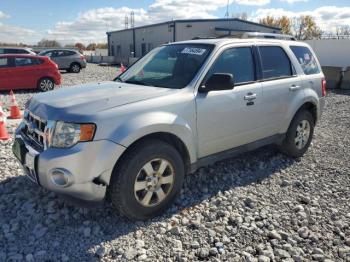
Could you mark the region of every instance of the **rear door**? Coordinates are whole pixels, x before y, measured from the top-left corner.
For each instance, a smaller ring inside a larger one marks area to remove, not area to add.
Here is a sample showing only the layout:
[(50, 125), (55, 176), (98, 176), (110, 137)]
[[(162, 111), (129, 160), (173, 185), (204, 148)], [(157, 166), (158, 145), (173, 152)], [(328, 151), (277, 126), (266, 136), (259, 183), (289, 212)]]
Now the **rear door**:
[(306, 46), (290, 46), (290, 48), (296, 57), (303, 71), (304, 75), (302, 75), (303, 83), (304, 88), (308, 89), (308, 88), (312, 89), (318, 93), (319, 97), (322, 96), (322, 87), (321, 89), (322, 84), (322, 80), (324, 77), (320, 68), (320, 66), (313, 52)]
[(300, 96), (301, 100), (303, 96), (302, 83), (302, 79), (298, 76), (286, 51), (283, 47), (277, 44), (259, 44), (258, 48), (260, 56), (261, 72), (261, 77), (263, 93), (262, 109), (263, 111), (262, 120), (263, 132), (265, 137), (271, 136), (278, 133), (283, 125), (288, 114), (287, 113), (295, 97)]

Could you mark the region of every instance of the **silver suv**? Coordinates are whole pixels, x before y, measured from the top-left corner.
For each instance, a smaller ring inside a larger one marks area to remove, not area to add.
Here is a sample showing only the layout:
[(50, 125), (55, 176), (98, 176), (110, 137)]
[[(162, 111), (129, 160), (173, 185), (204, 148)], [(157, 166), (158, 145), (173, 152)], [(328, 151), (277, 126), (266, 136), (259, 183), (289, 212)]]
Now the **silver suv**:
[(87, 63), (84, 55), (75, 50), (61, 49), (63, 50), (57, 49), (52, 49), (50, 50), (46, 50), (39, 53), (40, 56), (47, 56), (57, 64), (60, 70), (66, 70), (69, 72), (75, 73), (79, 73), (82, 68), (86, 68)]
[(13, 151), (23, 166), (30, 179), (46, 189), (77, 199), (93, 202), (103, 200), (107, 197), (121, 213), (132, 219), (146, 219), (154, 216), (165, 210), (172, 203), (182, 187), (185, 174), (193, 172), (201, 167), (268, 144), (277, 144), (283, 153), (292, 157), (301, 157), (307, 150), (312, 140), (315, 124), (319, 120), (324, 103), (325, 89), (325, 79), (314, 53), (307, 44), (294, 41), (250, 39), (213, 39), (187, 41), (163, 45), (153, 50), (113, 81), (64, 88), (54, 91), (35, 95), (27, 104), (24, 119), (17, 130)]

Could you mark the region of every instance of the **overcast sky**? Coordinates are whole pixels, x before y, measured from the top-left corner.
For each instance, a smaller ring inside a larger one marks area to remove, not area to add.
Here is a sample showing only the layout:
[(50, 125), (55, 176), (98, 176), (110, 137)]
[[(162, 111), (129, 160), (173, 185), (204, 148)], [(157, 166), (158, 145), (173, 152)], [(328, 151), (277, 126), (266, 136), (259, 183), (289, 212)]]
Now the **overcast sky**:
[[(61, 0), (57, 1), (47, 0), (0, 0), (0, 42), (14, 42), (37, 43), (41, 38), (55, 39), (63, 43), (82, 42), (86, 44), (93, 42), (106, 42), (106, 31), (123, 29), (125, 17), (133, 10), (135, 14), (135, 26), (177, 19), (202, 18), (223, 18), (226, 11), (227, 0), (93, 0)], [(313, 16), (323, 31), (333, 31), (337, 25), (350, 25), (350, 0), (230, 0), (229, 9), (230, 15), (243, 12), (247, 13), (250, 20), (257, 21), (262, 17), (269, 15), (278, 16), (285, 15), (293, 17), (303, 14), (308, 14)]]

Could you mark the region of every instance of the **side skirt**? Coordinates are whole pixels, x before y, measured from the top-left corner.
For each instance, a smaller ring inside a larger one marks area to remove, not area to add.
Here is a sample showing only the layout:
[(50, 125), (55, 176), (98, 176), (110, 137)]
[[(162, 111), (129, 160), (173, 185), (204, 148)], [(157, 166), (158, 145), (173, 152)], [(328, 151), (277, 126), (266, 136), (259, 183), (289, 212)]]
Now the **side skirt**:
[(250, 143), (237, 147), (217, 153), (198, 159), (197, 162), (193, 163), (190, 168), (190, 173), (194, 172), (198, 169), (202, 167), (207, 166), (226, 159), (231, 158), (243, 153), (254, 150), (261, 147), (271, 144), (276, 144), (280, 145), (284, 139), (286, 135), (287, 134), (278, 134)]

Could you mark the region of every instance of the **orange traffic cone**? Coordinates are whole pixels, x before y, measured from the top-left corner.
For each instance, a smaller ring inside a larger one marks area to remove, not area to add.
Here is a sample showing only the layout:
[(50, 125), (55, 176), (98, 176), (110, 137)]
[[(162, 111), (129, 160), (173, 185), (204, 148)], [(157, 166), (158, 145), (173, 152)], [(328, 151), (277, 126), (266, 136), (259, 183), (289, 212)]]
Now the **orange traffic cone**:
[(2, 104), (0, 100), (0, 140), (6, 140), (10, 139), (10, 137), (6, 129), (6, 117), (4, 112), (2, 108)]
[(122, 73), (126, 71), (126, 69), (123, 64), (124, 63), (121, 63), (120, 70), (121, 74)]
[(10, 116), (7, 118), (12, 119), (20, 119), (22, 118), (20, 110), (16, 101), (15, 96), (12, 90), (10, 92)]

